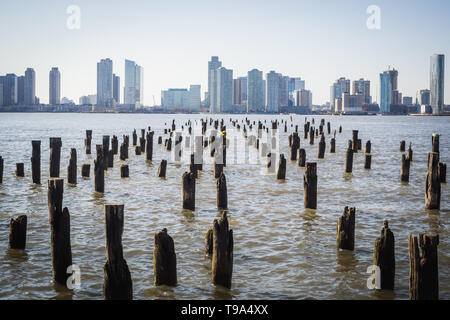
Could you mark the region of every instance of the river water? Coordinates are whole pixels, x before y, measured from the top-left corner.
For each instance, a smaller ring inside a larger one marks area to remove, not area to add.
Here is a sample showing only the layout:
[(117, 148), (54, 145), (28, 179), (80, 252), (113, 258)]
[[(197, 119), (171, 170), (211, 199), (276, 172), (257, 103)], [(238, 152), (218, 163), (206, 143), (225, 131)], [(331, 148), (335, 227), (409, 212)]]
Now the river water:
[[(440, 239), (438, 250), (440, 299), (450, 299), (449, 184), (442, 184), (441, 211), (425, 210), (424, 196), (427, 154), (431, 149), (431, 134), (440, 133), (440, 162), (450, 163), (450, 117), (436, 117), (314, 116), (317, 128), (321, 118), (331, 122), (332, 131), (342, 126), (343, 132), (336, 135), (336, 154), (329, 154), (330, 135), (326, 135), (326, 158), (318, 161), (318, 210), (306, 210), (303, 204), (303, 169), (289, 159), (288, 135), (299, 125), (301, 147), (306, 149), (307, 161), (317, 161), (318, 139), (312, 147), (302, 136), (305, 116), (294, 115), (291, 128), (290, 116), (248, 115), (217, 115), (212, 118), (223, 118), (228, 130), (232, 131), (231, 118), (241, 121), (246, 117), (253, 121), (288, 120), (288, 132), (279, 129), (280, 151), (288, 158), (286, 180), (278, 183), (275, 176), (267, 174), (260, 164), (242, 163), (239, 151), (236, 164), (229, 153), (225, 170), (227, 181), (230, 225), (234, 235), (233, 287), (229, 290), (211, 285), (211, 260), (204, 256), (204, 234), (220, 214), (216, 207), (216, 190), (208, 148), (203, 156), (208, 160), (196, 183), (196, 212), (183, 210), (181, 200), (181, 175), (190, 169), (187, 162), (175, 163), (163, 146), (157, 144), (158, 136), (163, 136), (163, 129), (175, 119), (178, 129), (191, 118), (193, 122), (210, 115), (112, 114), (4, 114), (0, 115), (0, 155), (4, 160), (4, 181), (0, 188), (0, 299), (102, 299), (103, 271), (105, 259), (104, 204), (125, 204), (125, 217), (123, 238), (124, 256), (131, 271), (134, 299), (408, 299), (409, 272), (408, 253), (408, 235), (423, 232), (439, 233)], [(63, 205), (69, 208), (71, 219), (71, 238), (73, 261), (81, 270), (81, 286), (71, 291), (52, 283), (50, 232), (47, 213), (47, 186), (50, 137), (62, 137), (61, 177), (66, 179), (70, 148), (76, 148), (78, 155), (78, 182), (75, 187), (65, 184)], [(371, 290), (367, 288), (367, 268), (372, 265), (374, 240), (380, 235), (384, 219), (388, 219), (395, 237), (396, 273), (394, 291)], [(105, 173), (105, 195), (94, 194), (93, 164), (96, 144), (101, 144), (103, 135), (118, 135), (120, 144), (124, 134), (130, 135), (129, 179), (121, 179), (119, 169), (121, 161), (115, 156), (114, 167)], [(178, 287), (153, 286), (153, 260), (154, 234), (164, 228), (173, 237), (177, 256)], [(340, 251), (336, 249), (336, 226), (345, 206), (356, 207), (355, 251)], [(372, 170), (364, 170), (364, 152), (355, 153), (353, 174), (344, 174), (345, 151), (353, 130), (358, 130), (363, 146), (369, 138), (372, 143)], [(8, 249), (9, 219), (21, 214), (28, 214), (27, 248), (25, 252)], [(140, 130), (149, 126), (155, 131), (153, 163), (146, 163), (144, 154), (136, 157), (131, 145), (133, 128), (140, 136)], [(398, 145), (402, 139), (412, 143), (413, 157), (409, 183), (400, 182), (401, 153)], [(33, 185), (31, 179), (31, 140), (41, 140), (42, 186)], [(84, 138), (86, 129), (93, 129), (92, 156), (84, 153)], [(157, 178), (158, 165), (162, 159), (169, 159), (166, 179)], [(91, 163), (91, 179), (82, 179), (80, 169), (81, 163)], [(25, 163), (25, 178), (15, 178), (15, 165), (18, 161)]]

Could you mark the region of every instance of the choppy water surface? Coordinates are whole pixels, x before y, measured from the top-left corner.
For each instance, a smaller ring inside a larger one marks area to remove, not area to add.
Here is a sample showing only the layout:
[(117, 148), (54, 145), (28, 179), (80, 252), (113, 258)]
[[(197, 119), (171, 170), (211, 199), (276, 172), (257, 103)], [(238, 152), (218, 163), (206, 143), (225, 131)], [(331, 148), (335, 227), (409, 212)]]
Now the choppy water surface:
[[(408, 299), (408, 235), (434, 231), (440, 235), (439, 258), (440, 298), (450, 299), (449, 186), (442, 184), (441, 211), (425, 211), (424, 196), (427, 154), (431, 149), (431, 134), (436, 131), (442, 135), (440, 141), (441, 161), (450, 164), (450, 117), (334, 117), (315, 116), (316, 127), (322, 118), (332, 123), (332, 131), (342, 125), (344, 131), (336, 137), (336, 154), (330, 154), (328, 134), (325, 160), (318, 160), (318, 207), (316, 211), (303, 209), (303, 169), (289, 159), (288, 136), (295, 128), (289, 126), (287, 134), (280, 130), (281, 150), (288, 157), (286, 182), (277, 182), (274, 176), (261, 174), (260, 166), (235, 164), (229, 159), (225, 172), (227, 178), (230, 223), (234, 233), (234, 264), (232, 289), (215, 288), (211, 283), (210, 260), (204, 256), (204, 233), (219, 214), (216, 208), (216, 192), (211, 163), (206, 164), (197, 181), (196, 212), (181, 210), (181, 175), (189, 169), (187, 164), (169, 162), (165, 181), (157, 177), (157, 169), (161, 159), (170, 159), (163, 145), (157, 145), (157, 136), (163, 136), (164, 123), (176, 118), (177, 128), (187, 121), (209, 117), (209, 115), (123, 115), (87, 114), (0, 114), (0, 154), (5, 161), (4, 181), (0, 188), (0, 299), (102, 299), (103, 267), (105, 260), (104, 203), (125, 204), (124, 255), (132, 274), (134, 299)], [(70, 209), (73, 262), (81, 268), (81, 287), (70, 292), (52, 284), (50, 233), (47, 212), (47, 187), (49, 152), (49, 137), (62, 137), (61, 177), (66, 179), (70, 148), (76, 148), (78, 153), (78, 184), (74, 188), (65, 183), (64, 205)], [(82, 180), (80, 169), (82, 163), (93, 163), (96, 144), (101, 144), (103, 135), (117, 135), (121, 144), (123, 135), (131, 135), (134, 127), (138, 133), (149, 126), (155, 131), (153, 163), (146, 163), (144, 154), (136, 157), (131, 145), (129, 153), (130, 179), (120, 179), (120, 161), (116, 155), (113, 168), (105, 174), (105, 195), (101, 196), (94, 194), (92, 165), (90, 179)], [(373, 245), (382, 228), (384, 218), (388, 219), (395, 236), (396, 266), (396, 289), (392, 292), (367, 290), (367, 269), (372, 263)], [(154, 233), (166, 227), (175, 242), (179, 285), (174, 288), (153, 286), (153, 261)], [(336, 223), (346, 205), (356, 207), (356, 242), (354, 252), (336, 250)], [(355, 155), (353, 174), (344, 175), (345, 150), (353, 129), (357, 129), (364, 145), (369, 138), (372, 143), (372, 170), (363, 170), (364, 157), (362, 152)], [(28, 214), (27, 248), (25, 253), (8, 250), (9, 218)], [(400, 182), (401, 154), (398, 150), (401, 139), (411, 143), (414, 153), (409, 184)], [(31, 181), (31, 140), (41, 140), (42, 186), (34, 186)], [(307, 161), (316, 161), (318, 144), (311, 146), (302, 136), (304, 116), (293, 116), (293, 124), (299, 124), (301, 147), (306, 149)], [(83, 142), (86, 129), (93, 129), (92, 156), (85, 155)], [(14, 174), (16, 162), (25, 162), (25, 178), (16, 178)], [(227, 129), (232, 127), (229, 118), (243, 120), (245, 116), (223, 115)], [(252, 120), (271, 120), (275, 116), (246, 116)], [(290, 122), (289, 116), (277, 116)], [(210, 156), (206, 148), (205, 159)]]

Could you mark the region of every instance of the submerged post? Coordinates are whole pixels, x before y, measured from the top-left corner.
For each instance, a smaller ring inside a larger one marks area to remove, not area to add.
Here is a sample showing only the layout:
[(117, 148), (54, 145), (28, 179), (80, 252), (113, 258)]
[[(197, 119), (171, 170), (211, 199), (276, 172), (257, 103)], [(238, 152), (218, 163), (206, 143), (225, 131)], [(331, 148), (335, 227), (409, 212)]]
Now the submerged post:
[(3, 182), (3, 177), (4, 161), (3, 159), (0, 155), (0, 184), (4, 183)]
[(32, 175), (32, 180), (34, 184), (41, 184), (41, 172), (40, 174), (41, 166), (41, 142), (40, 140), (34, 141), (36, 140), (32, 141), (32, 155), (31, 159)]
[(218, 220), (214, 220), (213, 227), (213, 241), (212, 264), (212, 282), (216, 285), (220, 285), (227, 288), (231, 288), (232, 281), (233, 259), (233, 231), (229, 229), (229, 225), (226, 212), (222, 212), (222, 217)]
[(89, 178), (90, 176), (90, 166), (92, 165), (88, 164), (83, 164), (81, 168), (82, 177), (85, 178)]
[(277, 180), (285, 180), (286, 176), (286, 160), (284, 156), (284, 154), (280, 154), (279, 162), (278, 166), (277, 175)]
[(401, 181), (405, 182), (409, 182), (410, 163), (409, 157), (408, 159), (405, 154), (402, 154), (401, 169)]
[(60, 173), (60, 161), (61, 149), (62, 145), (61, 138), (50, 138), (50, 178), (58, 178)]
[(305, 149), (301, 148), (300, 150), (299, 148), (299, 158), (298, 163), (299, 167), (305, 167), (306, 161), (306, 154)]
[(104, 277), (103, 294), (105, 300), (132, 300), (133, 293), (132, 290), (132, 281), (130, 272), (125, 259), (123, 257), (122, 239), (124, 219), (124, 205), (105, 205), (105, 223), (106, 245), (106, 262), (103, 269), (104, 271)]
[(165, 227), (163, 230), (155, 234), (155, 243), (153, 255), (154, 267), (154, 285), (157, 286), (163, 285), (172, 286), (176, 286), (177, 282), (176, 260), (176, 256), (173, 239), (169, 236)]
[(9, 228), (9, 248), (14, 249), (24, 250), (26, 246), (27, 219), (27, 215), (22, 215), (15, 219), (11, 218)]
[(218, 210), (226, 210), (229, 208), (228, 207), (227, 187), (225, 174), (222, 171), (219, 177), (216, 181), (216, 196), (217, 206)]
[(91, 146), (92, 134), (92, 130), (86, 130), (86, 137), (84, 141), (85, 147), (85, 153), (87, 154), (91, 154)]
[(325, 140), (324, 133), (322, 133), (319, 143), (318, 154), (318, 159), (323, 159), (324, 157), (326, 145)]
[(303, 194), (304, 200), (304, 207), (308, 209), (317, 209), (317, 164), (313, 162), (306, 162), (306, 169), (304, 175), (304, 190)]
[(24, 177), (24, 163), (16, 163), (16, 177)]
[(338, 249), (354, 250), (355, 223), (355, 208), (349, 208), (345, 206), (343, 215), (339, 218), (337, 228), (337, 239)]
[(425, 201), (426, 209), (440, 209), (441, 187), (439, 173), (439, 153), (433, 152), (428, 154), (428, 166), (426, 178), (425, 197)]
[(167, 177), (166, 176), (167, 160), (161, 160), (160, 167), (159, 165), (158, 172), (158, 177), (163, 178)]
[(121, 178), (128, 178), (129, 176), (129, 166), (124, 164), (123, 163), (120, 167)]
[(102, 147), (101, 145), (97, 145), (97, 158), (94, 162), (94, 185), (95, 191), (100, 193), (104, 193), (104, 169), (103, 167), (104, 165)]
[(182, 193), (183, 209), (194, 210), (195, 210), (195, 177), (193, 173), (191, 173), (185, 172), (182, 177)]
[(373, 265), (379, 266), (381, 273), (381, 289), (394, 290), (395, 270), (395, 240), (394, 235), (389, 228), (387, 219), (386, 221), (385, 219), (383, 228), (381, 232), (381, 236), (375, 240), (373, 256)]
[(68, 183), (71, 184), (76, 184), (77, 182), (77, 154), (76, 149), (72, 148), (70, 152), (70, 157), (68, 169)]
[(345, 170), (346, 173), (350, 173), (352, 172), (353, 158), (353, 153), (352, 142), (353, 141), (349, 140), (349, 144), (346, 153)]

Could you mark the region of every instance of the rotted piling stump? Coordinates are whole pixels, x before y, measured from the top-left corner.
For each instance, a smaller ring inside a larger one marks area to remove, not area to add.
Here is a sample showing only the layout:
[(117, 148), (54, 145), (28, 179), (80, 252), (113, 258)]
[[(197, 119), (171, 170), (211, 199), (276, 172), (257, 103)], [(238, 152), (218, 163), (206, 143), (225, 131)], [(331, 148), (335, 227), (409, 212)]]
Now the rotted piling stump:
[(309, 144), (312, 145), (314, 144), (314, 128), (312, 127), (310, 127), (309, 138)]
[(226, 210), (229, 208), (228, 207), (227, 187), (225, 174), (222, 172), (219, 177), (216, 181), (216, 196), (217, 206), (218, 210)]
[(331, 138), (330, 141), (330, 153), (335, 153), (335, 148), (336, 142), (335, 138)]
[(321, 138), (319, 142), (318, 155), (318, 159), (322, 159), (324, 158), (325, 150), (326, 146), (324, 133), (322, 133)]
[(148, 161), (152, 161), (153, 155), (153, 140), (154, 132), (152, 131), (147, 133), (146, 146), (146, 160)]
[(90, 169), (91, 165), (89, 164), (83, 164), (81, 168), (81, 173), (83, 178), (89, 178), (90, 176)]
[(50, 178), (55, 178), (59, 177), (60, 171), (60, 163), (61, 149), (62, 145), (61, 138), (50, 138), (50, 162), (49, 166), (50, 174)]
[(124, 164), (123, 163), (120, 167), (121, 178), (129, 178), (129, 166)]
[(139, 146), (135, 146), (135, 155), (141, 155), (141, 147)]
[(405, 147), (406, 143), (405, 140), (403, 140), (400, 142), (399, 151), (401, 152), (405, 152)]
[(293, 132), (291, 140), (292, 140), (291, 145), (291, 161), (296, 161), (297, 159), (298, 150), (300, 147), (300, 139), (297, 132)]
[(16, 163), (16, 177), (24, 177), (24, 163)]
[(345, 206), (343, 215), (339, 218), (337, 228), (337, 243), (338, 249), (350, 250), (354, 250), (355, 226), (355, 208), (349, 208)]
[(313, 162), (306, 162), (306, 169), (304, 175), (304, 190), (303, 194), (304, 200), (304, 207), (308, 209), (317, 209), (317, 164)]
[(401, 181), (405, 182), (409, 182), (410, 164), (409, 158), (407, 158), (405, 154), (402, 154), (401, 167)]
[(433, 152), (428, 154), (428, 166), (426, 178), (425, 195), (425, 203), (426, 209), (431, 209), (431, 210), (435, 209), (439, 210), (440, 208), (441, 188), (439, 172), (439, 153)]
[(349, 140), (349, 142), (348, 147), (346, 152), (345, 171), (346, 173), (350, 173), (352, 172), (353, 160), (353, 144), (351, 140)]
[(4, 165), (4, 161), (2, 157), (0, 155), (0, 184), (4, 183), (3, 182), (3, 175)]
[(212, 264), (212, 280), (213, 284), (222, 286), (229, 289), (231, 288), (232, 281), (233, 259), (233, 231), (229, 227), (226, 211), (224, 211), (221, 218), (218, 220), (214, 220), (213, 227), (213, 241)]
[(132, 135), (132, 145), (135, 146), (137, 145), (137, 134), (136, 129), (134, 129)]
[(411, 145), (411, 144), (410, 142), (409, 147), (407, 152), (407, 156), (412, 163), (413, 160), (413, 153)]
[(94, 185), (95, 191), (100, 193), (104, 193), (104, 167), (103, 169), (104, 164), (103, 157), (103, 153), (99, 149), (97, 145), (97, 158), (94, 162)]
[(383, 228), (381, 232), (381, 236), (375, 240), (373, 255), (373, 265), (379, 266), (381, 273), (381, 289), (394, 290), (395, 270), (395, 240), (394, 235), (389, 228), (387, 219), (386, 221), (385, 219)]
[(155, 234), (155, 242), (153, 255), (154, 267), (154, 285), (157, 286), (163, 285), (172, 286), (176, 286), (177, 282), (176, 260), (176, 256), (173, 239), (169, 236), (165, 227), (163, 230)]
[(211, 226), (207, 231), (205, 235), (205, 255), (208, 257), (212, 257), (213, 249), (213, 229)]
[(76, 184), (77, 182), (77, 153), (75, 148), (72, 148), (70, 152), (70, 158), (69, 162), (67, 179), (69, 184)]
[(65, 286), (70, 275), (67, 271), (67, 268), (72, 265), (72, 257), (70, 237), (70, 216), (68, 208), (62, 208), (63, 200), (64, 179), (48, 179), (48, 216), (50, 225), (51, 237), (51, 251), (52, 255), (53, 277), (54, 281)]
[(103, 295), (105, 300), (132, 300), (133, 296), (132, 281), (130, 272), (126, 261), (123, 257), (122, 237), (124, 221), (124, 205), (105, 205), (105, 223), (106, 245), (106, 254), (107, 258), (103, 269), (104, 275)]
[[(408, 235), (409, 261), (410, 268), (409, 283), (409, 296), (410, 300), (439, 300), (438, 258), (437, 247), (439, 243), (439, 235), (433, 234), (419, 234), (419, 240), (416, 236)], [(421, 250), (421, 254), (419, 250), (419, 246)]]
[(366, 152), (365, 156), (364, 169), (371, 169), (371, 154), (367, 154)]
[(439, 139), (440, 135), (439, 134), (433, 133), (432, 136), (432, 152), (440, 153), (439, 152)]
[(354, 153), (357, 153), (358, 151), (358, 130), (352, 130), (352, 149)]
[(86, 155), (91, 154), (91, 146), (92, 134), (92, 130), (86, 130), (86, 137), (84, 141), (85, 149), (85, 153), (88, 154)]
[(27, 215), (22, 215), (15, 219), (11, 218), (9, 228), (9, 247), (12, 249), (24, 250), (26, 246), (27, 219)]
[(327, 122), (327, 132), (329, 136), (331, 133), (331, 126), (330, 122)]
[(285, 180), (286, 176), (286, 160), (284, 156), (284, 154), (280, 154), (279, 162), (277, 172), (277, 180)]
[(160, 136), (158, 136), (158, 144), (161, 145), (162, 143), (162, 137)]
[(369, 139), (366, 143), (365, 148), (365, 153), (367, 154), (371, 154), (371, 142)]
[(108, 165), (110, 141), (110, 136), (108, 135), (104, 135), (103, 137), (103, 141), (102, 148), (103, 152), (104, 170), (108, 170), (109, 165)]
[(162, 178), (166, 178), (166, 172), (167, 164), (167, 160), (161, 160), (160, 167), (159, 165), (158, 172), (158, 177)]
[(299, 167), (305, 167), (306, 163), (306, 153), (305, 149), (301, 148), (300, 150), (299, 148), (299, 156), (298, 163)]
[(441, 163), (440, 161), (439, 166), (439, 181), (442, 183), (446, 183), (446, 169), (447, 167), (445, 163)]
[(342, 133), (342, 126), (340, 126), (339, 129), (339, 133)]
[(182, 195), (183, 209), (194, 210), (195, 210), (195, 177), (193, 173), (191, 173), (185, 172), (182, 177)]
[(31, 159), (32, 175), (32, 180), (34, 184), (41, 184), (41, 172), (40, 174), (41, 168), (41, 142), (42, 141), (38, 140), (36, 141), (32, 141), (32, 155)]

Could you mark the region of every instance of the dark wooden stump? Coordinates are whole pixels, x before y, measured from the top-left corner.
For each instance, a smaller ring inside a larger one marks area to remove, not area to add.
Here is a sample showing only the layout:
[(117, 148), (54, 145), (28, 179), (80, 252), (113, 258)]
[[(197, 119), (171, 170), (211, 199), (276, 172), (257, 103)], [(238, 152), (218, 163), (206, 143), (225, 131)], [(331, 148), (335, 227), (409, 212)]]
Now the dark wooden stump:
[(27, 215), (22, 215), (15, 219), (11, 218), (9, 228), (9, 248), (14, 249), (24, 250), (26, 246), (27, 219)]
[(349, 140), (349, 144), (346, 153), (345, 170), (346, 173), (350, 173), (352, 172), (353, 158), (353, 150), (352, 146), (353, 144), (351, 140)]
[(213, 249), (213, 229), (211, 226), (207, 231), (205, 235), (205, 255), (208, 257), (212, 257)]
[(216, 158), (214, 161), (214, 175), (215, 179), (217, 179), (219, 178), (223, 171), (223, 163), (218, 163), (222, 161), (216, 161)]
[(228, 207), (227, 187), (225, 174), (222, 172), (219, 177), (216, 181), (216, 196), (217, 206), (218, 210), (226, 210), (229, 208)]
[(105, 300), (132, 300), (133, 296), (132, 281), (130, 272), (125, 259), (123, 257), (122, 237), (124, 221), (124, 205), (105, 205), (105, 223), (106, 245), (106, 253), (107, 259), (104, 268), (104, 277), (103, 294)]
[(67, 273), (67, 268), (72, 265), (72, 257), (70, 237), (70, 219), (69, 210), (66, 208), (62, 209), (64, 181), (63, 179), (48, 179), (48, 216), (50, 225), (51, 237), (51, 248), (53, 272), (53, 281), (62, 285), (66, 285), (70, 274)]
[(102, 150), (103, 152), (103, 159), (104, 163), (103, 166), (104, 170), (108, 170), (109, 149), (110, 143), (110, 136), (108, 135), (104, 135), (103, 138)]
[(352, 149), (354, 153), (357, 153), (358, 151), (358, 130), (352, 130)]
[(103, 155), (101, 151), (100, 153), (97, 146), (97, 160), (94, 160), (94, 181), (95, 191), (97, 192), (104, 193), (104, 170), (103, 165), (104, 167)]
[(340, 126), (339, 129), (339, 133), (342, 133), (342, 126)]
[(129, 176), (129, 166), (124, 164), (123, 163), (120, 167), (121, 178), (128, 178)]
[(41, 168), (41, 141), (39, 140), (37, 141), (32, 141), (32, 155), (31, 159), (32, 175), (32, 180), (34, 184), (41, 184), (41, 172), (40, 174)]
[(141, 147), (139, 146), (135, 146), (135, 155), (141, 155)]
[(367, 154), (366, 152), (365, 156), (365, 160), (364, 167), (366, 169), (371, 169), (371, 154)]
[(325, 150), (326, 146), (324, 134), (322, 132), (321, 138), (319, 143), (318, 154), (318, 159), (324, 159)]
[(16, 177), (24, 177), (24, 163), (16, 163)]
[(370, 154), (371, 154), (371, 142), (369, 139), (366, 143), (365, 148), (365, 153)]
[(317, 164), (313, 162), (306, 162), (306, 169), (304, 175), (304, 190), (303, 194), (304, 200), (304, 207), (308, 209), (317, 209)]
[(0, 184), (4, 183), (3, 182), (3, 175), (4, 165), (4, 161), (2, 157), (0, 155)]
[(441, 187), (439, 173), (439, 153), (433, 152), (428, 154), (428, 166), (426, 178), (425, 197), (425, 203), (426, 209), (440, 209)]
[(278, 166), (277, 175), (277, 180), (285, 180), (286, 176), (286, 160), (284, 156), (284, 154), (280, 154), (279, 162)]
[[(410, 300), (439, 300), (439, 294), (438, 260), (437, 247), (439, 243), (439, 236), (432, 234), (419, 234), (419, 241), (416, 236), (408, 235), (409, 259), (410, 270), (409, 281), (409, 296)], [(418, 251), (420, 246), (422, 254)]]
[(432, 152), (438, 153), (440, 152), (439, 149), (439, 139), (440, 135), (435, 133), (433, 134), (432, 135)]
[(354, 250), (355, 226), (355, 208), (349, 208), (345, 206), (343, 215), (339, 218), (337, 228), (337, 241), (338, 249)]
[(402, 154), (401, 167), (401, 181), (405, 182), (409, 182), (410, 164), (409, 158), (407, 158), (405, 154)]
[(137, 144), (137, 134), (136, 129), (134, 129), (132, 135), (132, 146), (136, 146)]
[(68, 169), (67, 179), (69, 184), (77, 184), (77, 154), (76, 149), (72, 148), (70, 152), (70, 157)]
[(409, 147), (407, 152), (407, 156), (412, 163), (413, 160), (413, 152), (411, 147), (411, 143), (410, 142)]
[(185, 172), (182, 177), (182, 195), (183, 209), (194, 210), (195, 210), (195, 177), (193, 173), (191, 173)]
[(61, 138), (50, 138), (50, 164), (49, 162), (50, 170), (50, 178), (55, 178), (59, 177), (60, 171), (60, 163), (61, 149), (62, 145)]
[(401, 152), (405, 152), (405, 148), (406, 144), (405, 140), (403, 140), (400, 142), (399, 151)]
[(89, 164), (83, 164), (81, 168), (81, 173), (83, 178), (89, 178), (90, 176), (90, 169), (91, 165)]
[(172, 286), (176, 286), (177, 282), (176, 256), (173, 239), (167, 234), (167, 229), (163, 229), (163, 230), (155, 234), (155, 243), (153, 255), (154, 267), (154, 285), (157, 286), (163, 285)]
[(162, 143), (162, 138), (160, 135), (158, 138), (158, 144), (161, 145)]
[(226, 212), (223, 212), (220, 220), (214, 220), (213, 227), (213, 241), (212, 264), (212, 281), (215, 285), (219, 285), (229, 289), (231, 288), (232, 281), (233, 259), (233, 231), (229, 229), (229, 225)]
[(330, 153), (334, 153), (336, 152), (335, 150), (335, 146), (336, 142), (335, 138), (331, 138), (330, 143)]
[(158, 177), (162, 178), (166, 178), (166, 172), (167, 164), (167, 160), (161, 160), (160, 167), (159, 165), (158, 172)]
[(92, 134), (92, 130), (86, 130), (86, 137), (84, 141), (85, 149), (85, 153), (87, 154), (91, 154), (91, 146)]
[(299, 149), (299, 158), (298, 163), (299, 167), (305, 167), (306, 163), (306, 154), (305, 149), (301, 149), (303, 148)]
[(381, 236), (375, 240), (373, 258), (373, 265), (379, 266), (381, 273), (381, 289), (394, 290), (395, 270), (395, 240), (394, 236), (392, 232), (389, 228), (387, 219), (386, 221), (385, 219), (383, 228), (381, 232)]
[(309, 138), (309, 144), (312, 145), (314, 144), (314, 128), (312, 127), (310, 127)]
[(147, 133), (146, 146), (146, 160), (148, 161), (152, 161), (153, 155), (153, 138), (154, 132), (152, 131)]
[(298, 150), (300, 147), (300, 139), (297, 133), (295, 131), (292, 135), (291, 142), (291, 158), (290, 156), (291, 161), (296, 161), (297, 159)]
[(439, 181), (442, 183), (446, 183), (446, 168), (447, 168), (445, 163), (441, 163), (440, 161), (439, 166)]

